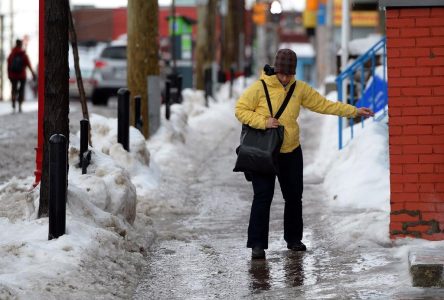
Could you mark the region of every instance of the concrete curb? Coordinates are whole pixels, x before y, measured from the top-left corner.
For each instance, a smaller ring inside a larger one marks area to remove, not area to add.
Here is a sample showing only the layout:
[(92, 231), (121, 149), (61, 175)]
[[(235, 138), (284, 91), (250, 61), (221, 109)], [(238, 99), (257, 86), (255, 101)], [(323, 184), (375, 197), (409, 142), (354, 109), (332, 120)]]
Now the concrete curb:
[(416, 248), (409, 251), (409, 263), (410, 273), (412, 277), (412, 282), (413, 286), (418, 287), (444, 287), (444, 252), (440, 249), (424, 249)]

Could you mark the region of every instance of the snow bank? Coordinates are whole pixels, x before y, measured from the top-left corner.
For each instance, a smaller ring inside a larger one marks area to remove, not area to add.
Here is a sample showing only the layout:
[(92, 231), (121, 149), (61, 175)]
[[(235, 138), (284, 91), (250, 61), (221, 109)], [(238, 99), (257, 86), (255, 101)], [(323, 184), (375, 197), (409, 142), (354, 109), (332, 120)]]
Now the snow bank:
[(86, 251), (103, 247), (109, 248), (118, 244), (120, 237), (111, 231), (88, 225), (78, 219), (68, 216), (66, 234), (57, 239), (49, 241), (47, 240), (48, 228), (48, 219), (44, 218), (13, 223), (4, 218), (0, 218), (0, 227), (8, 231), (1, 234), (0, 249), (1, 256), (0, 265), (1, 272), (0, 276), (0, 295), (14, 295), (24, 299), (31, 297), (36, 297), (40, 293), (44, 293), (47, 283), (53, 282), (59, 278), (67, 277), (74, 270), (78, 268)]
[[(151, 225), (150, 214), (156, 212), (186, 212), (186, 206), (174, 199), (166, 202), (157, 191), (161, 180), (161, 168), (176, 168), (179, 175), (186, 175), (191, 166), (186, 162), (180, 167), (171, 157), (186, 150), (187, 139), (198, 141), (199, 133), (189, 133), (190, 119), (204, 118), (199, 122), (192, 122), (195, 130), (199, 127), (203, 130), (212, 129), (232, 112), (227, 108), (223, 114), (213, 113), (203, 117), (209, 110), (205, 105), (204, 93), (185, 90), (183, 94), (184, 104), (171, 106), (171, 119), (167, 122), (164, 118), (158, 133), (148, 143), (137, 129), (130, 127), (130, 152), (125, 151), (117, 141), (117, 120), (95, 115), (90, 117), (92, 145), (91, 163), (86, 174), (82, 175), (79, 166), (79, 135), (71, 135), (68, 153), (69, 167), (66, 234), (55, 240), (48, 241), (48, 218), (37, 219), (40, 191), (38, 186), (31, 190), (33, 177), (22, 180), (14, 178), (0, 187), (0, 230), (2, 234), (0, 241), (0, 290), (0, 298), (18, 297), (23, 299), (31, 297), (45, 298), (49, 295), (57, 295), (58, 291), (66, 291), (65, 281), (84, 289), (84, 272), (93, 272), (78, 266), (88, 264), (99, 264), (101, 260), (108, 264), (122, 260), (111, 268), (110, 278), (90, 284), (96, 291), (113, 284), (129, 281), (128, 286), (118, 292), (123, 299), (131, 290), (131, 284), (137, 283), (138, 269), (144, 264), (143, 255), (155, 236)], [(242, 85), (235, 89), (235, 98), (241, 92)], [(217, 99), (212, 99), (210, 105), (217, 105)], [(107, 267), (103, 266), (97, 272), (103, 273)], [(126, 275), (117, 282), (120, 273)], [(179, 184), (176, 189), (180, 190), (185, 188)], [(100, 295), (110, 294), (110, 289)], [(53, 287), (50, 282), (59, 282)], [(222, 96), (221, 101), (230, 99)], [(82, 295), (80, 289), (75, 295)], [(227, 88), (222, 87), (226, 94)], [(203, 125), (208, 122), (208, 128)]]
[[(389, 212), (389, 174), (388, 151), (388, 130), (386, 121), (375, 122), (371, 119), (366, 120), (364, 128), (359, 124), (354, 127), (354, 137), (342, 150), (338, 152), (338, 137), (337, 126), (338, 118), (334, 116), (324, 116), (322, 122), (322, 130), (317, 159), (312, 165), (306, 167), (304, 171), (308, 182), (324, 178), (324, 184), (329, 200), (328, 205), (361, 209), (376, 209)], [(348, 137), (351, 128), (347, 127), (344, 131), (343, 136)], [(331, 100), (336, 98), (336, 93), (332, 93), (326, 97)]]
[(333, 158), (333, 163), (326, 173), (325, 178), (324, 185), (331, 197), (330, 198), (336, 205), (344, 207), (369, 208), (380, 209), (385, 211), (389, 211), (389, 177), (387, 124), (383, 122), (371, 122), (365, 126), (363, 132)]
[[(340, 214), (340, 218), (334, 219), (334, 229), (339, 238), (338, 242), (347, 247), (357, 247), (370, 243), (374, 243), (384, 246), (390, 245), (389, 232), (390, 195), (388, 151), (388, 131), (386, 120), (375, 122), (371, 119), (366, 120), (364, 128), (359, 124), (354, 127), (354, 140), (348, 140), (350, 135), (350, 127), (345, 128), (343, 134), (345, 142), (344, 148), (338, 152), (338, 116), (323, 116), (321, 122), (321, 138), (315, 161), (304, 169), (305, 183), (312, 183), (322, 182), (326, 194), (325, 203), (330, 210), (346, 212)], [(337, 99), (337, 92), (333, 92), (326, 97), (333, 101)]]
[(132, 146), (135, 151), (128, 155), (113, 138), (115, 120), (106, 120), (95, 115), (91, 118), (92, 128), (92, 142), (101, 148), (89, 148), (92, 152), (91, 163), (85, 176), (78, 167), (79, 155), (79, 138), (71, 134), (70, 140), (71, 144), (68, 151), (69, 167), (67, 206), (66, 234), (57, 239), (48, 241), (48, 218), (36, 219), (39, 203), (39, 186), (31, 190), (33, 178), (22, 180), (13, 179), (0, 187), (0, 203), (5, 204), (0, 212), (0, 254), (1, 258), (0, 263), (0, 292), (1, 298), (13, 295), (23, 299), (31, 297), (45, 298), (59, 288), (51, 286), (50, 282), (69, 281), (74, 285), (82, 283), (82, 278), (66, 279), (74, 272), (82, 272), (79, 266), (88, 261), (110, 257), (116, 257), (132, 248), (127, 260), (133, 263), (118, 268), (129, 271), (136, 265), (142, 265), (143, 257), (139, 250), (145, 248), (148, 241), (142, 241), (136, 232), (133, 225), (136, 217), (136, 187), (131, 180), (148, 172), (149, 153), (140, 134), (132, 132)]
[[(382, 36), (379, 34), (371, 34), (364, 38), (358, 38), (350, 41), (348, 44), (349, 55), (358, 56), (362, 55), (378, 42), (381, 40)], [(337, 55), (341, 55), (341, 49), (340, 48)], [(381, 50), (377, 53), (381, 53), (382, 55), (382, 50)]]

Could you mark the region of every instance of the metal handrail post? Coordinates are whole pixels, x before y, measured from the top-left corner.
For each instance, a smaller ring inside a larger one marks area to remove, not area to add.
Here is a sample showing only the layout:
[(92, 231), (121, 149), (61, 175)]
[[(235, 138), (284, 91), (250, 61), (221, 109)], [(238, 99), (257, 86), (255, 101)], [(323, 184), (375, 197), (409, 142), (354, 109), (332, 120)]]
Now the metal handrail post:
[[(383, 78), (384, 82), (387, 82), (386, 73), (386, 45), (384, 42), (383, 53), (383, 58), (382, 56), (383, 62)], [(388, 99), (388, 92), (386, 89), (385, 94), (386, 98), (387, 96), (387, 101)], [(384, 104), (384, 116), (387, 112), (386, 111), (386, 107)], [(385, 43), (385, 39), (384, 37), (384, 41)]]
[[(372, 69), (372, 78), (374, 82), (375, 80), (375, 52), (372, 52), (371, 60), (372, 62), (371, 71)], [(372, 99), (373, 107), (375, 110), (376, 105), (375, 104), (375, 84), (373, 84), (372, 87)], [(373, 116), (373, 121), (375, 118), (375, 116)]]
[[(354, 82), (353, 73), (351, 72), (349, 73), (350, 87), (350, 104), (353, 105), (354, 105)], [(351, 133), (351, 139), (355, 138), (354, 137), (354, 131), (353, 127), (354, 123), (354, 119), (353, 118), (349, 118), (349, 121)]]
[[(365, 89), (365, 64), (362, 64), (361, 73), (361, 98), (363, 97)], [(362, 117), (360, 118), (361, 122), (361, 128), (364, 128), (364, 118)]]
[[(342, 122), (342, 118), (340, 115), (338, 118), (338, 146), (340, 151), (342, 148), (342, 126), (343, 128)], [(337, 81), (338, 97), (338, 101), (341, 102), (342, 102), (342, 81), (343, 81), (341, 77), (339, 77)]]

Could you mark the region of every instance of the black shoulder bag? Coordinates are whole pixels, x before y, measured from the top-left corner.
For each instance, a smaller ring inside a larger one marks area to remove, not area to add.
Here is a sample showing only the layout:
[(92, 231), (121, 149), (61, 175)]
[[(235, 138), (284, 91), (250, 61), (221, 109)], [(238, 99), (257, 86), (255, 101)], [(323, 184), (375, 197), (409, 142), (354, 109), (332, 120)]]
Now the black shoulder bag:
[[(235, 172), (255, 173), (266, 174), (279, 174), (278, 158), (281, 146), (283, 142), (284, 134), (284, 127), (280, 126), (277, 128), (256, 129), (244, 124), (242, 126), (241, 141), (240, 145), (236, 150), (238, 155), (235, 166), (233, 170)], [(284, 101), (276, 114), (274, 118), (278, 119), (285, 109), (294, 91), (296, 84), (296, 82), (291, 85)], [(272, 107), (270, 98), (267, 87), (263, 79), (262, 81), (270, 113), (273, 117)]]

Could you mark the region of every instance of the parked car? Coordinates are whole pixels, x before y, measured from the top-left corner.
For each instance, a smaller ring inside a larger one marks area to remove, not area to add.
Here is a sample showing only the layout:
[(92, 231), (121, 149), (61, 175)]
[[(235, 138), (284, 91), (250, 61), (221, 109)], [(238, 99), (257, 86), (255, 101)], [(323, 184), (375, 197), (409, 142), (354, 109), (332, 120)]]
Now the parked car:
[(127, 70), (126, 41), (122, 40), (118, 40), (105, 47), (99, 56), (95, 61), (94, 68), (92, 74), (92, 78), (95, 82), (92, 92), (91, 100), (94, 105), (107, 105), (108, 98), (117, 94), (118, 89), (127, 86)]
[[(91, 78), (92, 73), (92, 69), (87, 69), (83, 68), (82, 70), (81, 68), (81, 73), (85, 94), (86, 98), (91, 98), (96, 82), (93, 78)], [(69, 82), (69, 97), (72, 98), (78, 98), (80, 97), (77, 82), (76, 75), (74, 67), (70, 67)]]

